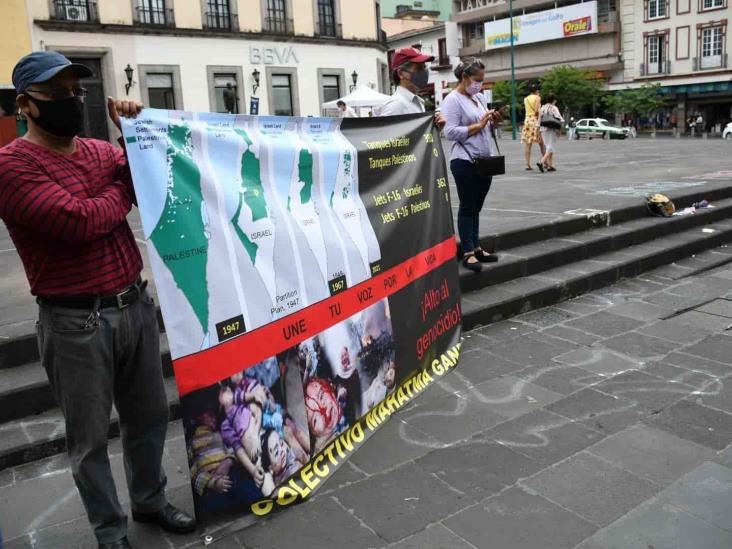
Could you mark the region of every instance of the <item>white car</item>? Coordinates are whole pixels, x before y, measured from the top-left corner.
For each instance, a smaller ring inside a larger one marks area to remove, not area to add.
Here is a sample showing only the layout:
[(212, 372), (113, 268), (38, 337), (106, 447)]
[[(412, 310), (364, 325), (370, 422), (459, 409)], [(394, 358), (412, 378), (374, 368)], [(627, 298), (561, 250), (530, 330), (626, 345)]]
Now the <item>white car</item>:
[(725, 127), (722, 135), (723, 139), (732, 140), (732, 121), (725, 126)]
[(588, 119), (580, 119), (576, 125), (576, 133), (577, 139), (584, 137), (591, 139), (594, 137), (608, 139), (624, 139), (630, 136), (630, 128), (621, 128), (610, 125), (606, 119), (598, 118), (590, 118)]

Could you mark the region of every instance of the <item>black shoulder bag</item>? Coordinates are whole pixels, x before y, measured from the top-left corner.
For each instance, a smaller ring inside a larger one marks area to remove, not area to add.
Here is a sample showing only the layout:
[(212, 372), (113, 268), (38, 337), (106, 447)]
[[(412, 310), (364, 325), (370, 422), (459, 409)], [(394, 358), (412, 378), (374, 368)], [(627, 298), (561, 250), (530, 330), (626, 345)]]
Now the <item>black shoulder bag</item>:
[(473, 157), (463, 143), (458, 141), (458, 144), (463, 148), (473, 164), (474, 164), (477, 174), (482, 177), (491, 177), (505, 174), (505, 157), (500, 153), (500, 149), (492, 127), (491, 125), (490, 131), (490, 135), (494, 142), (499, 153), (499, 155), (493, 156), (488, 156), (473, 158)]

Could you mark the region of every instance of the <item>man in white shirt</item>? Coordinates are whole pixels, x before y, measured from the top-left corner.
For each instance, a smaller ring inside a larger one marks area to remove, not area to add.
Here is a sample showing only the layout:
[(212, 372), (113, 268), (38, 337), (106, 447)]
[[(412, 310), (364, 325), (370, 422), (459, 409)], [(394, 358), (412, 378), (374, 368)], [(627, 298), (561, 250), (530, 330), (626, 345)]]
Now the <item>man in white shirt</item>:
[(358, 117), (358, 116), (354, 109), (349, 106), (347, 106), (345, 102), (340, 99), (337, 104), (339, 111), (339, 118), (349, 118)]
[[(429, 75), (426, 63), (434, 60), (434, 56), (427, 55), (414, 48), (405, 48), (395, 52), (391, 65), (393, 82), (397, 85), (396, 89), (390, 100), (383, 104), (379, 112), (379, 116), (390, 116), (425, 112), (424, 100), (416, 94), (426, 87), (429, 79)], [(446, 122), (440, 113), (436, 113), (435, 122), (440, 130)]]

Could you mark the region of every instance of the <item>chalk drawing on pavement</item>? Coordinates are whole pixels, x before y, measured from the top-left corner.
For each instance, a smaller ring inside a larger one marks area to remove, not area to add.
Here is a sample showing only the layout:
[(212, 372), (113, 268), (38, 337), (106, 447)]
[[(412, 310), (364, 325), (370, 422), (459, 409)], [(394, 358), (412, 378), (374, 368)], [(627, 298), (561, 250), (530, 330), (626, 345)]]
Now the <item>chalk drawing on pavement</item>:
[(708, 181), (661, 181), (659, 182), (651, 182), (607, 189), (599, 190), (594, 190), (589, 194), (616, 196), (631, 196), (643, 197), (650, 194), (663, 193), (674, 190), (697, 187), (705, 185)]
[(708, 179), (717, 180), (727, 180), (732, 179), (732, 171), (716, 171), (718, 172), (713, 172), (701, 174), (686, 176), (682, 179), (701, 179), (710, 180)]

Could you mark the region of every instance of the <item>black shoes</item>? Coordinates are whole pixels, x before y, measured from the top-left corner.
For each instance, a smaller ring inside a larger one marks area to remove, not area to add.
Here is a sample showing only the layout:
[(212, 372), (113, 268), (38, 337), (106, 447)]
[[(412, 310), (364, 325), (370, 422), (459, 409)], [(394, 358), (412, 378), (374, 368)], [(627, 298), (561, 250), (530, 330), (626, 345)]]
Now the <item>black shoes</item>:
[[(462, 265), (467, 269), (477, 273), (482, 270), (482, 263), (492, 263), (498, 261), (498, 255), (486, 253), (482, 248), (477, 248), (472, 252), (467, 253), (463, 256)], [(474, 262), (469, 260), (474, 258)]]
[(473, 253), (465, 255), (462, 260), (462, 265), (467, 269), (477, 273), (482, 270), (482, 264), (478, 261), (467, 261), (470, 259), (477, 259)]
[(490, 263), (498, 261), (498, 257), (494, 254), (490, 254), (481, 249), (476, 249), (474, 253), (476, 258), (479, 262), (484, 263)]
[(545, 169), (544, 165), (540, 162), (536, 164), (539, 169), (541, 173), (544, 173)]
[(111, 543), (99, 543), (99, 549), (133, 549), (128, 540), (127, 537), (126, 537)]
[[(168, 503), (156, 513), (142, 513), (133, 511), (132, 516), (134, 521), (139, 522), (156, 524), (168, 532), (184, 534), (194, 532), (196, 528), (196, 520), (183, 511)], [(120, 546), (124, 548), (128, 546)]]

